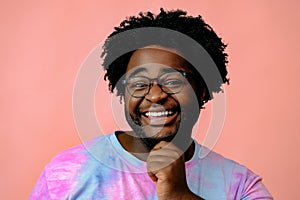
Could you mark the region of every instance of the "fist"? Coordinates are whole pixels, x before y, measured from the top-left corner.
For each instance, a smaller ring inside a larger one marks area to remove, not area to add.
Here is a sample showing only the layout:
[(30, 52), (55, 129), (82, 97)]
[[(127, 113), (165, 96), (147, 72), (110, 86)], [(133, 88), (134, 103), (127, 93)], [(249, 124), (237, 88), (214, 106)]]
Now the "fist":
[(159, 199), (174, 199), (183, 194), (189, 191), (186, 180), (184, 152), (174, 145), (173, 143), (169, 142), (161, 141), (151, 150), (147, 159), (147, 168), (149, 177), (156, 183), (156, 189)]

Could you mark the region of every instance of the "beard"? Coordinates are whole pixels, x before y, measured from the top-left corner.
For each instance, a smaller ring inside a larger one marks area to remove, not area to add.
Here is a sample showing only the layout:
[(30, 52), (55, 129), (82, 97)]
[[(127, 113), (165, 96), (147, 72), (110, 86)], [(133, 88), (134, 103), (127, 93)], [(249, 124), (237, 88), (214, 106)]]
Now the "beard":
[(157, 144), (162, 141), (171, 142), (174, 144), (184, 152), (185, 152), (192, 142), (191, 138), (192, 130), (193, 127), (197, 120), (199, 116), (199, 111), (196, 110), (198, 109), (189, 109), (185, 110), (185, 109), (180, 110), (180, 119), (178, 123), (177, 121), (176, 128), (176, 132), (172, 134), (162, 138), (157, 138), (155, 137), (156, 133), (154, 136), (147, 136), (147, 134), (144, 129), (145, 129), (142, 124), (140, 117), (135, 117), (131, 115), (130, 114), (126, 107), (125, 108), (125, 116), (128, 123), (132, 129), (135, 134), (134, 137), (135, 137), (139, 138), (142, 143), (148, 151), (151, 151), (154, 147)]
[(137, 137), (142, 143), (147, 150), (150, 151), (154, 148), (155, 145), (164, 140), (165, 141), (171, 141), (174, 137), (176, 135), (171, 135), (165, 138), (158, 139), (153, 136), (147, 136), (146, 132), (145, 132), (142, 124), (139, 118), (137, 117), (133, 117), (133, 116), (129, 114), (128, 110), (125, 107), (125, 114), (126, 120), (129, 125), (132, 129), (135, 135), (132, 137)]

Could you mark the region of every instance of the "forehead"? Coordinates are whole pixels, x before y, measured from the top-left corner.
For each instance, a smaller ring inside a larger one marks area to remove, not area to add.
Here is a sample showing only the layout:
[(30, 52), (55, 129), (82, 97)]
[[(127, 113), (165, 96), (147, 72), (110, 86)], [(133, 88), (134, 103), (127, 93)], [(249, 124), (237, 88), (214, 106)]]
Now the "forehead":
[(179, 70), (180, 71), (192, 72), (192, 71), (188, 64), (179, 54), (179, 53), (172, 49), (164, 48), (166, 47), (154, 46), (151, 46), (136, 50), (132, 55), (129, 61), (126, 72), (128, 74), (132, 74), (133, 72), (137, 72), (160, 73), (164, 71), (168, 71), (167, 69)]

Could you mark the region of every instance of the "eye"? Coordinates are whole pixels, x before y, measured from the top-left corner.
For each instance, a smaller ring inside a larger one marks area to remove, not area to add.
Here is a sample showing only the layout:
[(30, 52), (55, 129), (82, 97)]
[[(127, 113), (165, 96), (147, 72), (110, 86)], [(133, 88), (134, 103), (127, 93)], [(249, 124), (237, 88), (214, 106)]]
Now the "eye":
[(148, 88), (149, 84), (149, 81), (146, 79), (134, 78), (128, 81), (128, 83), (127, 88), (128, 86), (130, 90), (142, 90), (146, 88)]
[(166, 73), (161, 76), (159, 81), (162, 86), (163, 84), (163, 86), (171, 89), (180, 87), (184, 85), (185, 83), (185, 79), (180, 73), (176, 72), (169, 72), (171, 73)]
[(148, 87), (148, 84), (144, 82), (134, 82), (136, 83), (132, 83), (131, 87), (135, 88), (139, 88)]
[(174, 87), (183, 85), (183, 81), (179, 79), (167, 79), (169, 80), (165, 80), (162, 84), (165, 86), (169, 86)]

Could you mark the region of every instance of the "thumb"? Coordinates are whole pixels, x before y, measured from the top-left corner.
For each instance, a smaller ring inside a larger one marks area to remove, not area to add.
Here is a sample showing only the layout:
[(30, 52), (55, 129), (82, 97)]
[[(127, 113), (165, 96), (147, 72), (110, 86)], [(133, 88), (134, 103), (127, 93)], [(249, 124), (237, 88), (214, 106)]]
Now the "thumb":
[(150, 177), (153, 182), (157, 182), (158, 179), (157, 178), (154, 173), (150, 172), (148, 172), (148, 176)]

